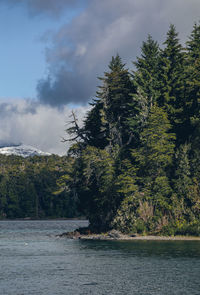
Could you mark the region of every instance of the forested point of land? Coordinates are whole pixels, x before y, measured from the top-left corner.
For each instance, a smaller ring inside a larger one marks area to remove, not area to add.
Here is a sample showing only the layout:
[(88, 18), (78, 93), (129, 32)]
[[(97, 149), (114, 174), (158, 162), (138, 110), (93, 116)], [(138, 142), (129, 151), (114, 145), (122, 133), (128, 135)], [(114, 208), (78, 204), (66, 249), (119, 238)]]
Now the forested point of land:
[(133, 70), (128, 70), (118, 54), (110, 62), (108, 69), (101, 78), (96, 97), (91, 104), (91, 108), (84, 121), (83, 127), (79, 127), (75, 114), (73, 113), (73, 124), (67, 129), (73, 143), (68, 153), (75, 161), (69, 178), (67, 175), (65, 183), (69, 188), (74, 188), (83, 213), (87, 216), (90, 222), (90, 229), (97, 232), (106, 231), (114, 228), (126, 233), (179, 235), (177, 234), (200, 235), (200, 25), (195, 23), (191, 33), (184, 47), (180, 42), (174, 25), (170, 25), (164, 42), (161, 47), (150, 35), (141, 45), (141, 54), (133, 63)]
[(0, 201), (1, 216), (5, 215), (9, 218), (32, 216), (47, 217), (59, 216), (68, 217), (83, 215), (89, 219), (91, 231), (100, 232), (116, 229), (126, 233), (177, 235), (200, 235), (200, 24), (195, 24), (189, 37), (184, 46), (180, 43), (175, 27), (171, 24), (162, 47), (149, 35), (146, 41), (142, 43), (140, 56), (134, 61), (132, 70), (127, 69), (121, 58), (118, 54), (112, 59), (104, 76), (99, 78), (100, 85), (81, 128), (78, 124), (76, 114), (72, 112), (72, 121), (67, 131), (72, 144), (67, 157), (36, 157), (25, 160), (15, 157), (1, 157)]

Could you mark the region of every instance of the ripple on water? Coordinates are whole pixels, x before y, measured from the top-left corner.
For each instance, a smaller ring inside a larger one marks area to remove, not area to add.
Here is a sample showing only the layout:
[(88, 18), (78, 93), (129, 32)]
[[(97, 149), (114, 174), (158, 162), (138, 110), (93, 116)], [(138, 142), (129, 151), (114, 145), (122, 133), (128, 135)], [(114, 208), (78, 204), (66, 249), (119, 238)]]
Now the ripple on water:
[(87, 225), (87, 221), (71, 221), (64, 220), (60, 221), (0, 221), (0, 294), (5, 295), (39, 294), (44, 295), (67, 294), (71, 295), (86, 294), (122, 294), (183, 295), (199, 295), (200, 285), (199, 279), (200, 265), (200, 242), (196, 241), (107, 241), (96, 241), (72, 240), (56, 238), (56, 234), (73, 230), (78, 227)]

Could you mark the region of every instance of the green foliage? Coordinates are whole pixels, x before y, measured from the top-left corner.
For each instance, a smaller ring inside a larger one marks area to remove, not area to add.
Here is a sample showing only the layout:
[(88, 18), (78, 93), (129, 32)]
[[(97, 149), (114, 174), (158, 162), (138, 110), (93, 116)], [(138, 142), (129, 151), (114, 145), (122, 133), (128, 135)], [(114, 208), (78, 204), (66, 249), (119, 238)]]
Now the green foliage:
[(178, 35), (174, 25), (170, 25), (169, 31), (167, 33), (167, 37), (164, 43), (165, 47), (162, 51), (160, 56), (159, 67), (159, 86), (160, 94), (158, 98), (158, 105), (165, 108), (167, 111), (173, 133), (176, 133), (176, 144), (178, 145), (186, 140), (185, 133), (186, 122), (185, 112), (187, 111), (185, 107), (186, 102), (185, 87), (184, 83), (185, 77), (185, 71), (183, 70), (185, 63), (185, 54), (183, 48), (179, 42)]
[(103, 82), (103, 86), (98, 87), (101, 89), (97, 92), (97, 96), (100, 101), (102, 106), (101, 111), (101, 118), (102, 130), (104, 130), (107, 141), (111, 147), (112, 146), (117, 145), (121, 147), (128, 143), (131, 138), (131, 132), (127, 127), (128, 123), (128, 119), (130, 116), (130, 104), (133, 102), (132, 95), (135, 91), (135, 88), (131, 80), (128, 70), (124, 68), (125, 66), (122, 62), (118, 54), (116, 57), (112, 57), (112, 59), (109, 65), (109, 72), (105, 72), (104, 77), (99, 79)]
[[(192, 188), (192, 187), (191, 170), (189, 159), (190, 146), (187, 144), (185, 144), (180, 146), (180, 147), (176, 153), (176, 167), (174, 183), (174, 191), (176, 192), (177, 198), (177, 199), (174, 205), (175, 210), (174, 211), (176, 217), (177, 213), (183, 211), (181, 212), (186, 212), (186, 208), (191, 205), (190, 204), (189, 198), (190, 200), (190, 192)], [(178, 207), (178, 212), (176, 212)]]
[(74, 217), (78, 214), (75, 201), (72, 197), (70, 192), (66, 190), (61, 190), (56, 196), (54, 192), (57, 184), (56, 183), (58, 178), (63, 176), (67, 173), (69, 173), (69, 169), (71, 158), (55, 156), (26, 158), (26, 159), (16, 156), (6, 156), (0, 155), (0, 218), (44, 218), (67, 217)]
[(87, 214), (90, 221), (94, 228), (100, 228), (102, 230), (108, 227), (113, 217), (113, 211), (115, 211), (115, 207), (117, 206), (118, 198), (117, 194), (115, 194), (115, 179), (114, 160), (110, 154), (105, 150), (98, 149), (94, 147), (88, 146), (84, 151), (82, 155), (83, 171), (84, 180), (86, 187), (87, 185), (89, 199), (88, 202)]
[(159, 61), (160, 51), (158, 43), (152, 39), (152, 38), (149, 34), (147, 40), (147, 41), (142, 43), (141, 52), (141, 57), (138, 57), (136, 62), (134, 62), (134, 64), (137, 70), (134, 73), (134, 82), (137, 87), (137, 95), (139, 94), (144, 97), (146, 98), (146, 106), (149, 110), (152, 106), (157, 100), (159, 93), (158, 75), (159, 71)]
[(137, 197), (134, 196), (136, 195), (132, 195), (127, 197), (122, 201), (120, 208), (117, 210), (116, 215), (112, 223), (112, 226), (117, 229), (121, 231), (121, 232), (128, 233), (130, 232), (133, 233), (137, 232), (136, 227), (137, 220), (136, 209), (138, 208), (138, 204)]
[[(170, 124), (165, 111), (155, 105), (151, 107), (150, 113), (145, 126), (140, 135), (140, 147), (131, 150), (131, 154), (137, 168), (137, 179), (136, 184), (138, 184), (137, 189), (141, 192), (139, 194), (132, 191), (132, 194), (134, 194), (135, 204), (129, 205), (135, 213), (136, 222), (134, 222), (134, 226), (137, 230), (138, 219), (145, 223), (146, 229), (152, 230), (151, 222), (154, 222), (154, 230), (159, 225), (161, 217), (171, 209), (170, 198), (172, 191), (168, 177), (174, 151), (174, 141), (175, 137), (174, 134), (169, 133), (170, 128)], [(122, 203), (123, 207), (126, 203)], [(118, 214), (121, 214), (119, 210)]]
[(133, 165), (130, 160), (126, 159), (122, 161), (121, 166), (120, 173), (117, 178), (116, 180), (116, 184), (117, 192), (122, 194), (125, 196), (130, 196), (135, 193), (138, 189), (136, 183), (136, 174), (137, 170), (136, 169)]
[(163, 226), (162, 231), (161, 229), (161, 234), (167, 236), (181, 235), (194, 236), (200, 236), (200, 222), (198, 221), (188, 223), (184, 221), (183, 223), (177, 222), (171, 223), (166, 226)]
[[(140, 185), (145, 187), (147, 190), (151, 190), (153, 194), (162, 193), (170, 190), (168, 183), (167, 177), (169, 168), (172, 163), (172, 159), (174, 151), (174, 141), (175, 137), (174, 134), (169, 133), (170, 128), (170, 124), (168, 120), (166, 112), (161, 108), (160, 108), (155, 105), (151, 109), (147, 122), (143, 130), (140, 135), (141, 146), (136, 149), (132, 149), (132, 155), (138, 168), (138, 173)], [(159, 188), (159, 183), (163, 184)], [(162, 192), (160, 191), (162, 188)]]
[(123, 232), (144, 234), (149, 233), (169, 235), (181, 234), (194, 235), (199, 235), (200, 209), (200, 98), (200, 26), (195, 24), (185, 50), (180, 43), (175, 27), (171, 24), (164, 45), (164, 49), (160, 49), (158, 44), (150, 35), (141, 47), (141, 56), (133, 63), (135, 67), (133, 75), (126, 69), (119, 55), (112, 57), (108, 70), (100, 80), (102, 84), (99, 88), (91, 109), (86, 116), (83, 127), (80, 129), (75, 118), (69, 132), (74, 134), (77, 143), (69, 150), (74, 162), (69, 172), (61, 178), (62, 186), (70, 192), (74, 191), (80, 207), (89, 219), (91, 230), (102, 231), (115, 228)]

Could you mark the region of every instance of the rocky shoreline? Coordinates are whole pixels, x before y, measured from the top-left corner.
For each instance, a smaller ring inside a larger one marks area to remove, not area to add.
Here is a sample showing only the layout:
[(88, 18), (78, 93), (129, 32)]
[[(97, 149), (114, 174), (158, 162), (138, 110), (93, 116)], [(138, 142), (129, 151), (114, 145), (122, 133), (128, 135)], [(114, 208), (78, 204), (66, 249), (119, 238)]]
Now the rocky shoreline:
[(138, 240), (165, 241), (176, 241), (180, 240), (187, 241), (200, 241), (200, 237), (190, 236), (164, 236), (146, 235), (144, 236), (135, 234), (133, 235), (127, 235), (115, 230), (112, 230), (108, 232), (99, 234), (89, 233), (82, 233), (77, 230), (73, 232), (67, 232), (59, 235), (57, 236), (63, 238), (67, 238), (77, 240), (112, 240), (131, 241)]

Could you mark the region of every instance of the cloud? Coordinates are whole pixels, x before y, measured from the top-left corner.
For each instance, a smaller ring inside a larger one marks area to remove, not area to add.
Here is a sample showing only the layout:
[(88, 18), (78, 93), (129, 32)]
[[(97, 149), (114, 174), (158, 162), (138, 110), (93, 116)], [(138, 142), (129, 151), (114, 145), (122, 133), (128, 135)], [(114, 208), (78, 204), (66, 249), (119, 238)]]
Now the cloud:
[(41, 103), (53, 106), (62, 106), (71, 103), (84, 105), (95, 96), (96, 86), (100, 83), (97, 79), (98, 76), (102, 76), (112, 56), (118, 52), (123, 59), (127, 64), (127, 67), (132, 68), (132, 62), (140, 52), (140, 46), (150, 32), (153, 36), (153, 38), (161, 43), (165, 40), (166, 33), (171, 23), (175, 24), (180, 35), (181, 42), (184, 42), (191, 31), (194, 22), (199, 20), (200, 10), (200, 1), (196, 0), (91, 0), (0, 0), (0, 2), (9, 5), (23, 5), (27, 7), (29, 12), (34, 16), (44, 14), (48, 16), (58, 16), (63, 12), (74, 8), (78, 9), (81, 7), (78, 14), (72, 18), (72, 22), (67, 21), (52, 37), (52, 31), (44, 33), (43, 41), (51, 39), (51, 44), (46, 49), (47, 76), (40, 78), (37, 87), (38, 99)]
[[(60, 106), (64, 105), (68, 103), (75, 103), (73, 104), (86, 103), (90, 99), (91, 91), (92, 87), (95, 94), (95, 85), (92, 81), (94, 78), (87, 74), (83, 75), (75, 71), (71, 72), (67, 71), (64, 67), (61, 67), (55, 75), (50, 74), (47, 79), (42, 79), (39, 81), (37, 86), (38, 96), (40, 102), (46, 104), (46, 103), (52, 106)], [(92, 86), (89, 89), (88, 85)]]
[[(164, 40), (170, 23), (174, 23), (180, 33), (181, 42), (184, 42), (191, 31), (194, 22), (199, 20), (200, 10), (200, 0), (194, 0), (121, 0), (41, 0), (0, 0), (0, 4), (13, 5), (25, 5), (32, 16), (44, 14), (51, 17), (58, 17), (62, 12), (84, 3), (88, 4), (82, 12), (70, 22), (62, 26), (53, 36), (51, 45), (46, 48), (46, 59), (48, 71), (48, 76), (40, 79), (37, 86), (38, 94), (38, 101), (20, 99), (14, 101), (0, 100), (0, 142), (24, 143), (52, 153), (64, 154), (69, 147), (61, 142), (61, 138), (65, 135), (65, 122), (69, 120), (71, 109), (67, 104), (85, 104), (95, 96), (96, 87), (99, 83), (97, 77), (103, 75), (112, 56), (119, 53), (128, 67), (132, 67), (132, 62), (140, 52), (140, 46), (148, 34), (152, 34), (154, 39), (162, 44)], [(81, 121), (89, 107), (83, 106), (77, 108), (77, 115), (81, 123)]]
[(180, 33), (181, 40), (184, 41), (191, 31), (194, 22), (198, 20), (200, 13), (200, 0), (167, 0), (169, 1), (157, 0), (90, 0), (87, 8), (76, 18), (69, 24), (62, 26), (54, 36), (52, 43), (52, 47), (46, 48), (46, 59), (49, 70), (48, 77), (41, 79), (38, 84), (38, 97), (41, 102), (52, 105), (63, 105), (69, 103), (85, 103), (95, 96), (96, 85), (98, 85), (97, 76), (102, 76), (112, 56), (118, 52), (130, 68), (132, 66), (132, 62), (140, 52), (140, 48), (142, 41), (144, 41), (149, 33), (157, 40), (162, 43), (163, 42), (170, 23), (174, 23)]
[(23, 5), (27, 8), (30, 15), (33, 16), (44, 14), (48, 15), (52, 17), (58, 17), (64, 10), (69, 9), (76, 8), (83, 1), (81, 0), (58, 0), (60, 1), (52, 0), (0, 0), (0, 4), (3, 3), (10, 6), (17, 5)]
[[(71, 107), (66, 106), (62, 109), (55, 108), (37, 103), (30, 100), (19, 100), (17, 101), (12, 101), (8, 102), (2, 101), (0, 103), (0, 143), (14, 143), (12, 144), (22, 143), (33, 146), (47, 152), (54, 153), (62, 155), (65, 154), (69, 146), (69, 142), (65, 144), (61, 142), (62, 137), (68, 137), (65, 131), (67, 122), (69, 122), (71, 113)], [(78, 107), (76, 112), (80, 125), (88, 108), (89, 107)]]

